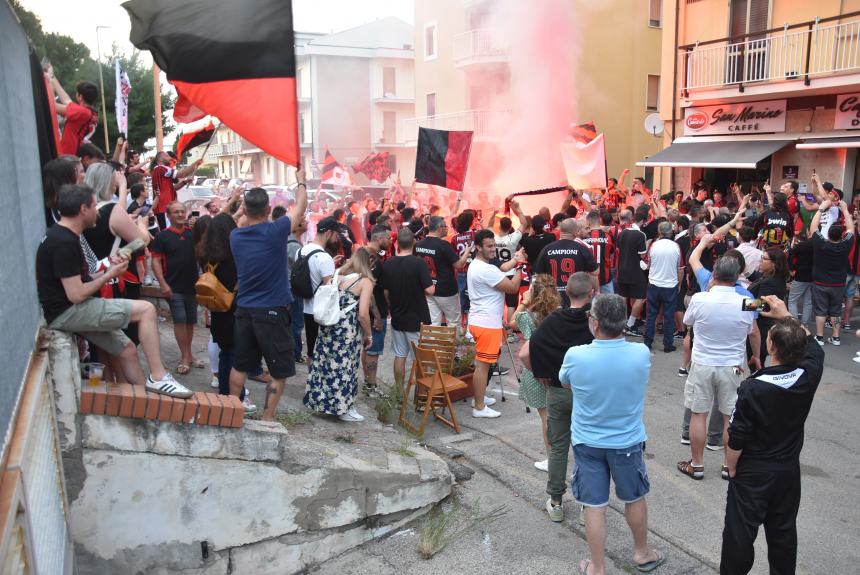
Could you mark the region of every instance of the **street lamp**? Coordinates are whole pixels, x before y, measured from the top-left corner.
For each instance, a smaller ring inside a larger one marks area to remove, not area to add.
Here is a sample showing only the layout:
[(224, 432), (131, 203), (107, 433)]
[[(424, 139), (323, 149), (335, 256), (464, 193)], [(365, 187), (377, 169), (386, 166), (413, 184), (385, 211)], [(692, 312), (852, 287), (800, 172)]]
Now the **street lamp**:
[(100, 52), (100, 46), (99, 29), (103, 28), (107, 29), (111, 26), (96, 26), (97, 46), (97, 53), (101, 98), (101, 102), (103, 123), (105, 143), (105, 154), (110, 155), (110, 148), (106, 112), (105, 95), (102, 64)]

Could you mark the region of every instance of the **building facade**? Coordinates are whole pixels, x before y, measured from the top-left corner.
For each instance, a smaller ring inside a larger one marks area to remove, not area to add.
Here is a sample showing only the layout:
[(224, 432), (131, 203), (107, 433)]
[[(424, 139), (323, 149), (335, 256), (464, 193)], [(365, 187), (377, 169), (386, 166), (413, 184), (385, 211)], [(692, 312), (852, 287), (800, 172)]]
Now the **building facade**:
[(660, 115), (665, 125), (663, 142), (666, 149), (638, 163), (659, 170), (663, 189), (685, 190), (701, 179), (723, 190), (733, 182), (751, 185), (792, 179), (808, 186), (813, 171), (850, 196), (860, 183), (856, 167), (857, 148), (860, 144), (860, 89), (860, 0), (678, 0), (674, 6), (668, 6), (664, 17), (661, 91), (672, 96), (661, 100)]
[[(310, 177), (317, 177), (327, 148), (343, 166), (358, 162), (372, 152), (388, 152), (392, 171), (401, 170), (404, 180), (414, 171), (415, 144), (407, 141), (401, 124), (414, 115), (414, 72), (413, 27), (395, 18), (387, 18), (330, 35), (296, 33), (296, 67), (299, 137), (303, 166)], [(216, 164), (219, 177), (248, 179), (258, 185), (292, 183), (295, 169), (270, 156), (225, 126), (221, 126), (207, 155), (208, 161)], [(370, 183), (363, 174), (352, 176), (356, 184)]]
[[(453, 130), (470, 130), (474, 132), (467, 187), (484, 189), (493, 182), (488, 177), (494, 170), (475, 169), (498, 161), (495, 149), (509, 133), (511, 122), (533, 113), (539, 117), (541, 110), (533, 110), (512, 98), (512, 92), (525, 85), (536, 91), (558, 89), (552, 82), (554, 71), (550, 69), (548, 81), (536, 85), (521, 66), (512, 65), (523, 43), (513, 40), (504, 20), (513, 3), (508, 0), (415, 0), (415, 117), (405, 123), (408, 140), (415, 141), (419, 127)], [(572, 123), (594, 122), (598, 132), (605, 134), (608, 173), (616, 177), (625, 168), (631, 168), (635, 175), (650, 175), (650, 170), (635, 172), (635, 161), (662, 149), (662, 138), (645, 130), (645, 118), (657, 112), (659, 102), (662, 26), (661, 1), (606, 0), (598, 3), (568, 0), (571, 17), (578, 23), (572, 37), (552, 38), (557, 50), (574, 50), (579, 56), (564, 73), (574, 76), (573, 89), (569, 94), (571, 117), (557, 117), (563, 131)], [(561, 154), (553, 142), (546, 150), (555, 157)], [(535, 175), (536, 187), (547, 183)], [(535, 58), (534, 68), (547, 65)], [(498, 32), (500, 24), (508, 29)]]

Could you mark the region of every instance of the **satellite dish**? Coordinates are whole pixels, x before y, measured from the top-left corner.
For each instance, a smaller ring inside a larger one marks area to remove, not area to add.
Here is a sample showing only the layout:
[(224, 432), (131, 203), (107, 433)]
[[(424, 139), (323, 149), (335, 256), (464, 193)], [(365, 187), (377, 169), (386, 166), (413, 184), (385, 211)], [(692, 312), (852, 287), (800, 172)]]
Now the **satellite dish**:
[(645, 118), (644, 127), (645, 131), (650, 134), (656, 136), (662, 134), (664, 127), (663, 121), (660, 118), (659, 114), (655, 113), (651, 113)]

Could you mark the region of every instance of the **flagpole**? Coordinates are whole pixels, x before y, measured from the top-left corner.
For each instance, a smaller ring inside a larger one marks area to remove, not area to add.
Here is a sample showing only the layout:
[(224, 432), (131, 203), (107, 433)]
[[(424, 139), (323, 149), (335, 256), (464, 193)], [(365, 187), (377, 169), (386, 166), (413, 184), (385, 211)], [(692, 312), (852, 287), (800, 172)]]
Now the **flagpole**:
[(163, 149), (163, 141), (164, 137), (163, 128), (163, 123), (161, 109), (160, 71), (160, 70), (157, 64), (153, 63), (153, 80), (154, 102), (155, 133), (156, 135), (156, 152), (161, 152)]
[[(222, 123), (220, 121), (217, 127), (216, 125), (212, 135), (206, 145), (200, 157), (201, 159), (205, 158), (207, 152), (215, 138), (217, 131), (220, 127)], [(199, 169), (199, 165), (194, 171), (192, 175), (196, 173), (197, 169)]]
[(96, 26), (97, 46), (97, 54), (100, 86), (103, 123), (105, 143), (105, 148), (104, 150), (106, 155), (110, 155), (110, 149), (106, 111), (105, 94), (103, 76), (103, 69), (100, 52), (100, 45), (99, 28), (110, 28), (107, 26)]

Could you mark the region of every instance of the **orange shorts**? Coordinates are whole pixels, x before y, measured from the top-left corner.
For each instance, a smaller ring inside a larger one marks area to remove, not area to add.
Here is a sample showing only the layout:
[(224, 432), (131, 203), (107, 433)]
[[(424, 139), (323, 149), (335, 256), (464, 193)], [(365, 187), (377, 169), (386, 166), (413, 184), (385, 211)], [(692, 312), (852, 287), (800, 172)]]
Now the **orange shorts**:
[(476, 360), (489, 364), (495, 363), (499, 357), (504, 331), (502, 328), (487, 328), (469, 325), (469, 330), (476, 342)]

